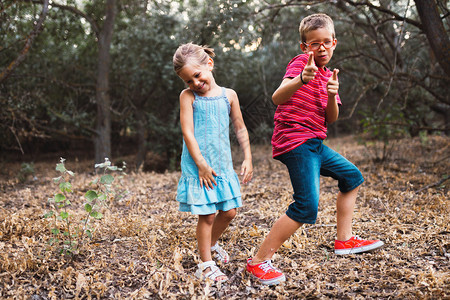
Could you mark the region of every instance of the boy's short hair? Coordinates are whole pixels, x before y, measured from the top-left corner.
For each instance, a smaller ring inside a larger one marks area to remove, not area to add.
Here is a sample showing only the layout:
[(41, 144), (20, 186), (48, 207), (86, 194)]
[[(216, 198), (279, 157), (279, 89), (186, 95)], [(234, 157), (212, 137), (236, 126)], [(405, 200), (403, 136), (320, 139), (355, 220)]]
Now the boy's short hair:
[(313, 14), (306, 17), (302, 20), (299, 27), (299, 31), (301, 39), (302, 42), (306, 42), (306, 34), (310, 32), (311, 31), (316, 30), (320, 28), (325, 28), (331, 32), (332, 34), (333, 40), (335, 37), (335, 33), (333, 20), (327, 15), (322, 13), (318, 13), (320, 14)]

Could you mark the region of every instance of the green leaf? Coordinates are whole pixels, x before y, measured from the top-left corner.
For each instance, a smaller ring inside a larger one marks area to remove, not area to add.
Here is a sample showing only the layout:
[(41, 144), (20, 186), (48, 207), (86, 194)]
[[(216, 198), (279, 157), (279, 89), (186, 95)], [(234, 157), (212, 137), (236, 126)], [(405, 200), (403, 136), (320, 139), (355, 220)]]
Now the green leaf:
[(63, 194), (59, 193), (57, 194), (56, 194), (54, 198), (56, 203), (58, 203), (64, 201), (66, 198)]
[(74, 172), (67, 170), (67, 172), (70, 176), (74, 176)]
[(51, 231), (54, 235), (58, 235), (60, 232), (58, 228), (52, 228)]
[(60, 183), (59, 187), (62, 192), (72, 192), (72, 186), (70, 182), (63, 182), (61, 183)]
[(60, 212), (60, 215), (61, 219), (65, 220), (66, 219), (70, 216), (69, 215), (68, 213), (63, 211), (64, 212)]
[(92, 206), (90, 204), (86, 203), (85, 206), (85, 211), (87, 212), (91, 212), (92, 210)]
[(98, 198), (98, 196), (96, 192), (92, 190), (90, 190), (86, 192), (85, 197), (86, 199), (87, 197), (88, 201), (92, 201)]
[(66, 169), (63, 163), (60, 163), (56, 165), (56, 170), (62, 173), (63, 173), (67, 170)]
[(99, 212), (97, 211), (93, 211), (90, 213), (90, 217), (91, 216), (96, 219), (100, 219), (104, 216)]
[(86, 235), (90, 238), (92, 238), (92, 232), (90, 230), (86, 230)]
[(42, 217), (47, 218), (52, 217), (54, 213), (53, 211), (50, 211), (48, 212)]
[(100, 182), (103, 184), (110, 184), (114, 181), (114, 177), (112, 175), (108, 174), (107, 175), (103, 175), (101, 178)]
[(113, 171), (119, 170), (118, 169), (118, 167), (116, 166), (108, 166), (107, 169)]

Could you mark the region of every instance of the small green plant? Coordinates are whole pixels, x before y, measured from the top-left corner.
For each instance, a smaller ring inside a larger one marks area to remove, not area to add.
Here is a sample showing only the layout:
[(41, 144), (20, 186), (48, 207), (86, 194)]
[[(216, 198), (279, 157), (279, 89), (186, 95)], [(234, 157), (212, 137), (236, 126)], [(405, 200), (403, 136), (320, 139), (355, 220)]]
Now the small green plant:
[(34, 176), (35, 172), (34, 163), (32, 162), (30, 163), (23, 163), (21, 164), (21, 168), (18, 173), (17, 176), (19, 182), (24, 183), (27, 181), (30, 176)]
[(369, 152), (373, 154), (373, 161), (379, 163), (384, 163), (390, 158), (398, 141), (408, 135), (405, 125), (398, 121), (404, 119), (402, 114), (396, 111), (387, 113), (382, 116), (378, 115), (365, 114), (365, 117), (361, 120), (361, 124), (363, 131), (363, 135), (360, 136), (359, 141), (367, 148)]
[(59, 185), (59, 192), (54, 195), (54, 197), (48, 199), (52, 209), (43, 216), (46, 218), (53, 218), (53, 224), (51, 230), (53, 236), (49, 241), (50, 245), (58, 245), (61, 254), (69, 255), (78, 254), (85, 237), (92, 238), (92, 229), (89, 224), (91, 219), (101, 220), (104, 216), (100, 211), (101, 208), (107, 206), (109, 200), (116, 196), (115, 186), (113, 184), (115, 180), (114, 176), (107, 172), (120, 172), (124, 175), (123, 170), (126, 165), (121, 169), (116, 166), (112, 166), (110, 161), (106, 158), (104, 163), (94, 165), (96, 169), (103, 169), (103, 173), (91, 183), (96, 185), (97, 189), (89, 190), (85, 193), (85, 197), (86, 201), (83, 205), (83, 215), (81, 219), (76, 217), (69, 196), (73, 191), (70, 179), (75, 176), (74, 172), (66, 169), (65, 164), (65, 159), (61, 158), (59, 163), (56, 166), (56, 170), (62, 174), (52, 180)]

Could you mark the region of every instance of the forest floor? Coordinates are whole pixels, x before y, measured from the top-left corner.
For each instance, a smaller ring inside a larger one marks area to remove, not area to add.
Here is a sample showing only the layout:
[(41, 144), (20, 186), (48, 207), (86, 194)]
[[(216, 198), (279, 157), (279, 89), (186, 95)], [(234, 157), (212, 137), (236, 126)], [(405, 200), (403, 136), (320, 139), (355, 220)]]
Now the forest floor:
[[(360, 255), (336, 256), (333, 249), (336, 230), (335, 215), (336, 182), (324, 177), (321, 182), (321, 196), (317, 224), (302, 227), (285, 243), (273, 258), (273, 264), (286, 274), (287, 281), (279, 286), (266, 287), (258, 283), (245, 272), (245, 260), (254, 254), (276, 219), (284, 213), (291, 200), (292, 189), (285, 166), (271, 158), (271, 148), (263, 146), (253, 146), (254, 178), (250, 184), (241, 186), (244, 204), (220, 241), (231, 256), (231, 262), (221, 267), (230, 281), (217, 287), (193, 277), (199, 258), (196, 250), (195, 229), (197, 220), (195, 216), (179, 212), (175, 198), (179, 172), (154, 173), (132, 172), (114, 182), (114, 186), (126, 192), (119, 198), (108, 200), (108, 207), (102, 209), (103, 219), (91, 221), (93, 239), (81, 238), (77, 255), (60, 255), (61, 243), (49, 244), (53, 236), (54, 219), (41, 217), (51, 209), (48, 200), (60, 190), (52, 179), (58, 175), (55, 169), (59, 156), (54, 163), (34, 163), (34, 176), (21, 183), (17, 177), (21, 165), (3, 161), (0, 173), (0, 299), (207, 299), (211, 298), (246, 299), (450, 299), (450, 245), (449, 202), (450, 138), (435, 136), (398, 140), (390, 151), (391, 156), (386, 162), (375, 164), (371, 158), (379, 145), (362, 146), (349, 137), (329, 140), (327, 144), (348, 158), (359, 167), (366, 179), (360, 191), (354, 215), (353, 228), (355, 234), (368, 239), (382, 239), (386, 245), (381, 250)], [(72, 202), (68, 209), (72, 234), (83, 217), (86, 190), (98, 188), (92, 182), (95, 177), (91, 161), (66, 161), (66, 168), (76, 172), (71, 180), (73, 192), (66, 196)], [(237, 169), (242, 159), (237, 150), (234, 160)], [(58, 221), (57, 226), (64, 232), (65, 223)], [(60, 234), (60, 242), (69, 238)]]

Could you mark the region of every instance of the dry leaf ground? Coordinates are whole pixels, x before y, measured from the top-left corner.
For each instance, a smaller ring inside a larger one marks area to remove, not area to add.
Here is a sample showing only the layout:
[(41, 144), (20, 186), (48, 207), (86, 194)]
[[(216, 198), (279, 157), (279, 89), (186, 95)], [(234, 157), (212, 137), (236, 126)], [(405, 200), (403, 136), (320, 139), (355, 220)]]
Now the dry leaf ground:
[[(244, 205), (222, 239), (222, 243), (232, 256), (232, 261), (221, 269), (230, 276), (230, 281), (216, 288), (193, 277), (198, 261), (195, 237), (196, 216), (178, 212), (175, 198), (179, 172), (161, 174), (151, 173), (130, 173), (121, 181), (129, 192), (124, 198), (111, 203), (109, 208), (103, 211), (104, 219), (95, 222), (93, 239), (83, 244), (78, 255), (72, 259), (58, 255), (56, 250), (47, 244), (51, 236), (49, 220), (41, 217), (49, 209), (47, 199), (58, 191), (51, 178), (57, 175), (53, 168), (58, 161), (35, 164), (36, 178), (24, 184), (18, 183), (16, 176), (19, 166), (3, 162), (0, 199), (0, 299), (204, 299), (208, 298), (253, 299), (450, 299), (450, 268), (449, 181), (442, 180), (449, 172), (450, 139), (442, 137), (429, 137), (425, 139), (407, 139), (399, 141), (393, 150), (390, 161), (380, 166), (371, 162), (369, 149), (348, 138), (329, 140), (328, 144), (358, 165), (367, 179), (361, 190), (354, 216), (354, 232), (365, 238), (381, 238), (387, 245), (378, 252), (343, 257), (334, 255), (336, 183), (324, 178), (321, 183), (321, 199), (317, 224), (303, 227), (283, 245), (274, 258), (274, 264), (286, 273), (287, 283), (274, 287), (265, 287), (256, 282), (244, 271), (246, 259), (254, 253), (273, 223), (285, 210), (291, 201), (292, 190), (286, 168), (280, 163), (272, 159), (270, 147), (253, 146), (255, 174), (253, 181), (242, 188)], [(67, 167), (78, 173), (72, 182), (75, 192), (72, 199), (72, 209), (75, 218), (81, 213), (84, 193), (88, 190), (93, 175), (86, 171), (92, 162), (68, 162)], [(234, 159), (237, 168), (241, 160), (237, 150)]]

